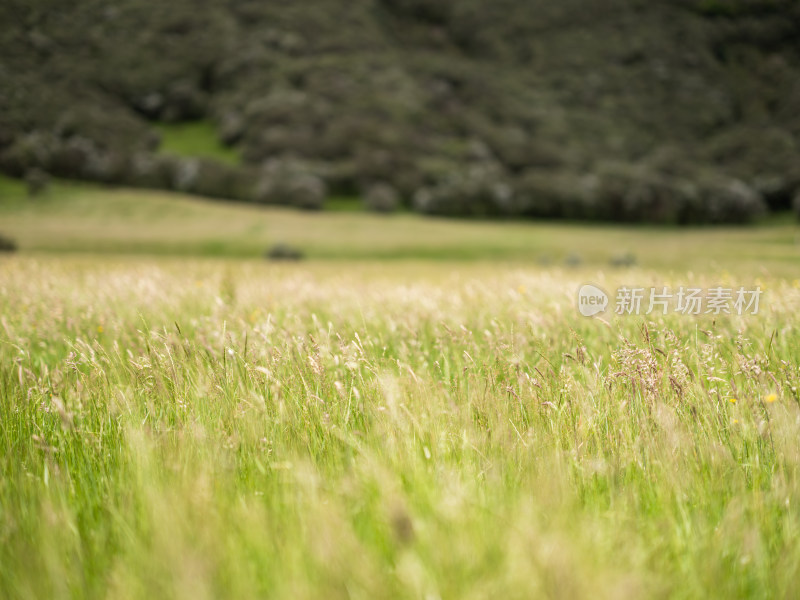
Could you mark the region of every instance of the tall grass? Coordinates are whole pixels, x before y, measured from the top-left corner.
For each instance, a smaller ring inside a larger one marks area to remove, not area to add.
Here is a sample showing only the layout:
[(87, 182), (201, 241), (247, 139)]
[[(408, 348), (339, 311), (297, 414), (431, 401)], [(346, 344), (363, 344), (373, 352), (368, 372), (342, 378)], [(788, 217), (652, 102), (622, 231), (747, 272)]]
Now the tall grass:
[[(581, 318), (573, 295), (588, 273), (466, 266), (389, 274), (368, 265), (333, 268), (329, 265), (273, 266), (242, 263), (21, 258), (3, 261), (0, 283), (0, 596), (12, 598), (251, 598), (397, 598), (798, 597), (800, 568), (800, 407), (800, 334), (795, 326), (800, 290), (788, 280), (768, 279), (763, 311), (758, 316)], [(626, 282), (687, 283), (642, 270), (626, 273)], [(610, 289), (619, 282), (616, 276), (598, 282)], [(694, 284), (716, 284), (694, 275)]]

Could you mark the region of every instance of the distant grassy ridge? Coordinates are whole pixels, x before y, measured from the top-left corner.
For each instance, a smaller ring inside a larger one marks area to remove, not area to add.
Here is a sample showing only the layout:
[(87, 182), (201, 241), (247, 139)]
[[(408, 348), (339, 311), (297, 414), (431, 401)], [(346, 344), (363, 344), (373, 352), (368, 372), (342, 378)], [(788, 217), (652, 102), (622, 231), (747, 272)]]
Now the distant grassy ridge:
[(45, 195), (28, 199), (23, 183), (0, 177), (0, 231), (15, 239), (23, 252), (86, 252), (214, 256), (259, 257), (276, 242), (290, 244), (314, 259), (504, 260), (536, 264), (546, 267), (564, 267), (567, 258), (589, 268), (608, 267), (613, 257), (632, 252), (639, 266), (702, 269), (763, 268), (789, 272), (800, 269), (800, 229), (787, 217), (774, 218), (759, 226), (676, 229), (672, 227), (623, 226), (529, 222), (480, 221), (427, 218), (409, 214), (387, 216), (344, 210), (348, 205), (340, 200), (333, 202), (338, 210), (315, 212), (232, 203), (220, 203), (174, 193), (109, 188), (56, 181)]

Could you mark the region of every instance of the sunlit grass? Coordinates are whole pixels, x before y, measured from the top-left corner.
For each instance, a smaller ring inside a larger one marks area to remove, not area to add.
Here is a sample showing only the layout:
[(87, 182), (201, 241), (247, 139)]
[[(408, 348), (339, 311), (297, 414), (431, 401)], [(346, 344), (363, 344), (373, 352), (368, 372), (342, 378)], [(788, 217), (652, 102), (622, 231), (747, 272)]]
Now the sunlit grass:
[(159, 148), (161, 152), (187, 157), (206, 158), (233, 165), (239, 164), (241, 160), (237, 150), (222, 143), (212, 123), (205, 121), (182, 123), (157, 123), (156, 128), (161, 135), (161, 144)]
[(23, 198), (26, 194), (26, 186), (23, 180), (8, 177), (4, 175), (0, 174), (0, 198), (4, 201), (15, 200)]
[[(204, 201), (184, 196), (55, 182), (47, 194), (29, 199), (18, 182), (0, 180), (0, 231), (18, 239), (23, 255), (0, 258), (0, 598), (283, 597), (287, 598), (796, 597), (800, 563), (799, 405), (800, 359), (797, 227), (781, 218), (760, 227), (688, 229), (462, 221), (364, 214), (345, 210), (319, 214)], [(610, 291), (620, 285), (760, 286), (766, 291), (759, 316), (582, 317), (576, 311), (576, 290), (589, 281)], [(289, 265), (268, 264), (258, 257), (278, 241), (302, 249), (312, 260)], [(634, 254), (638, 265), (613, 269), (608, 263), (622, 252)], [(214, 256), (218, 258), (153, 258), (142, 254)], [(55, 253), (116, 253), (114, 257)]]
[[(800, 339), (796, 325), (800, 288), (794, 281), (761, 275), (767, 294), (759, 316), (579, 317), (574, 292), (588, 279), (610, 290), (622, 283), (713, 286), (723, 274), (630, 270), (622, 272), (456, 263), (310, 263), (273, 266), (261, 262), (24, 257), (3, 260), (0, 285), (0, 597), (462, 598), (797, 597), (800, 571), (800, 447)], [(753, 285), (750, 277), (727, 273), (731, 285)]]

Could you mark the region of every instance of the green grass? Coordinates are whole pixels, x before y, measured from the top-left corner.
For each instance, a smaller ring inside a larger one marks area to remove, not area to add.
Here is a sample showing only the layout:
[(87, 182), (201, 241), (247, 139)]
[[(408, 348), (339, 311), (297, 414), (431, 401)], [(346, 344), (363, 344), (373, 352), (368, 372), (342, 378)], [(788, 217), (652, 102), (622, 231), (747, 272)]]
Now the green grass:
[(339, 212), (364, 212), (364, 206), (362, 200), (357, 197), (335, 196), (325, 200), (324, 208), (326, 211)]
[[(7, 598), (321, 598), (442, 598), (797, 597), (800, 571), (800, 450), (800, 384), (799, 283), (765, 275), (766, 301), (757, 316), (581, 318), (575, 311), (575, 289), (589, 279), (611, 288), (621, 283), (713, 285), (719, 273), (669, 274), (647, 269), (621, 273), (443, 262), (313, 262), (276, 266), (257, 261), (37, 256), (4, 258), (0, 275), (0, 595)], [(730, 275), (730, 285), (751, 285), (753, 280)]]
[(156, 128), (162, 136), (160, 151), (180, 156), (214, 159), (219, 162), (235, 165), (241, 162), (238, 151), (221, 143), (214, 127), (211, 123), (204, 121), (171, 124), (164, 123), (157, 124)]
[(11, 178), (0, 174), (0, 209), (18, 208), (19, 203), (27, 197), (27, 186), (23, 180)]
[[(20, 242), (21, 255), (0, 258), (0, 598), (442, 598), (797, 597), (800, 578), (800, 395), (798, 228), (781, 217), (751, 228), (688, 229), (462, 221), (339, 211), (311, 213), (205, 201), (184, 196), (55, 182), (48, 194), (28, 199), (19, 183), (0, 179), (0, 230)], [(765, 293), (760, 314), (581, 318), (576, 310), (576, 290), (589, 281), (613, 292), (619, 285), (763, 287)], [(272, 265), (259, 257), (275, 241), (304, 249), (310, 261)], [(613, 270), (608, 259), (626, 250), (635, 252), (639, 266)], [(570, 253), (582, 257), (580, 266), (564, 266)]]
[[(782, 217), (752, 228), (689, 229), (459, 221), (348, 212), (312, 213), (201, 201), (190, 197), (55, 182), (49, 194), (29, 200), (16, 182), (0, 179), (0, 231), (18, 238), (22, 253), (0, 257), (0, 598), (621, 598), (795, 598), (800, 580), (800, 343), (797, 227)], [(759, 315), (578, 316), (575, 294), (588, 281), (612, 291), (623, 285), (761, 287), (765, 293)], [(264, 248), (279, 240), (303, 248), (311, 260), (282, 266), (258, 259)], [(612, 269), (607, 259), (629, 249), (640, 259), (636, 268)], [(562, 264), (568, 253), (584, 258), (576, 268)]]
[(586, 267), (606, 268), (613, 256), (632, 251), (643, 268), (744, 272), (790, 276), (800, 268), (800, 230), (795, 222), (780, 216), (760, 226), (677, 229), (661, 227), (519, 222), (494, 222), (425, 218), (410, 213), (387, 216), (344, 210), (316, 213), (205, 200), (164, 192), (119, 190), (56, 181), (49, 193), (36, 199), (0, 197), (0, 231), (15, 238), (23, 252), (64, 252), (259, 257), (274, 243), (287, 243), (302, 249), (309, 258), (335, 260), (388, 260), (503, 261), (526, 264), (564, 265), (567, 257), (575, 253)]

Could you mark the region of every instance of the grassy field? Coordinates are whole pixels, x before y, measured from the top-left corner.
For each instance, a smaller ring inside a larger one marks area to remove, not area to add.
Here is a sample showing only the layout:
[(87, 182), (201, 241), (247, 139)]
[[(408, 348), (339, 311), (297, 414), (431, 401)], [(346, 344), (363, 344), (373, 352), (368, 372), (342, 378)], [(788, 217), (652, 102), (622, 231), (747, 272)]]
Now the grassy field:
[(205, 200), (170, 193), (111, 189), (59, 182), (44, 197), (28, 198), (22, 183), (0, 177), (0, 232), (13, 237), (25, 252), (65, 252), (205, 256), (257, 258), (276, 242), (295, 245), (310, 259), (487, 261), (562, 266), (571, 258), (585, 266), (605, 268), (614, 257), (631, 252), (641, 267), (715, 272), (729, 271), (790, 276), (800, 272), (800, 227), (789, 217), (779, 217), (761, 226), (678, 229), (660, 227), (518, 222), (490, 222), (425, 218), (411, 214), (384, 216), (342, 209), (344, 202), (333, 200), (334, 211), (314, 213)]
[[(748, 229), (672, 230), (383, 218), (348, 213), (308, 214), (211, 203), (163, 194), (76, 188), (59, 183), (48, 198), (29, 200), (9, 192), (0, 207), (0, 230), (18, 239), (22, 253), (0, 258), (0, 598), (797, 598), (800, 592), (800, 346), (797, 230), (786, 222)], [(761, 286), (765, 292), (758, 315), (579, 316), (575, 292), (586, 281), (603, 286)], [(276, 240), (300, 245), (312, 259), (296, 264), (271, 264), (256, 257)], [(607, 260), (621, 251), (634, 251), (640, 266), (612, 270)], [(582, 265), (564, 266), (569, 253), (583, 257)]]

